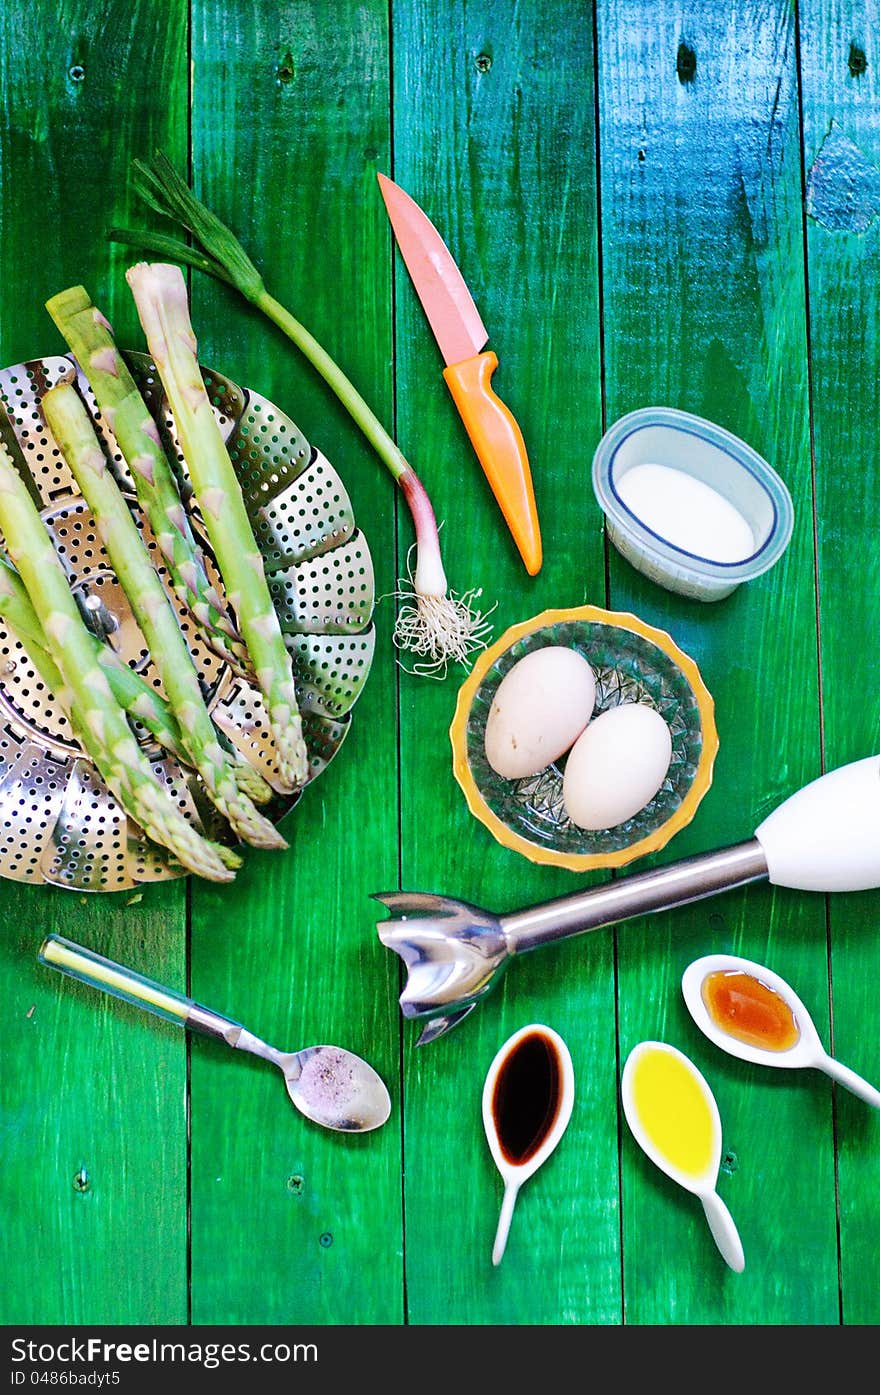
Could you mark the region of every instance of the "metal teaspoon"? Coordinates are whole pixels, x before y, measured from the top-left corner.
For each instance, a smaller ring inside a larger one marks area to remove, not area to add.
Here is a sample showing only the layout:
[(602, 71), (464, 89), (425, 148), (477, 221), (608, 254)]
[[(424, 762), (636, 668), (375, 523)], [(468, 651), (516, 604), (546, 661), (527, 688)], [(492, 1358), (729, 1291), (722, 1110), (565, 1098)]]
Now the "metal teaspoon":
[(340, 1132), (366, 1132), (382, 1126), (389, 1117), (391, 1105), (387, 1089), (376, 1071), (359, 1056), (333, 1045), (315, 1045), (293, 1053), (282, 1053), (253, 1035), (240, 1024), (54, 933), (45, 939), (38, 953), (38, 961), (81, 981), (193, 1031), (224, 1041), (227, 1045), (267, 1059), (282, 1071), (291, 1101), (303, 1115), (321, 1126)]

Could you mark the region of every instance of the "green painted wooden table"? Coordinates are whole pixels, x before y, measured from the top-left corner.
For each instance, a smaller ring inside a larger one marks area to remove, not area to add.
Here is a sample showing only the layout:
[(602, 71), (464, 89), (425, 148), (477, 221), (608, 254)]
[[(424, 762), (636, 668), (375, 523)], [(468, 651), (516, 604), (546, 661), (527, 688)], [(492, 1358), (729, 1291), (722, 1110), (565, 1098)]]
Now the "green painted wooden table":
[[(744, 839), (779, 800), (822, 771), (877, 750), (877, 459), (880, 64), (878, 0), (534, 0), (223, 0), (7, 0), (0, 11), (0, 359), (5, 365), (64, 349), (42, 305), (55, 291), (82, 280), (108, 311), (123, 345), (143, 347), (123, 275), (130, 256), (104, 239), (110, 224), (150, 222), (128, 186), (129, 160), (163, 146), (243, 239), (273, 287), (342, 363), (413, 461), (435, 501), (452, 586), (483, 586), (497, 632), (544, 609), (593, 603), (634, 612), (693, 655), (715, 700), (721, 744), (713, 784), (694, 819), (655, 863)], [(448, 729), (463, 670), (438, 683), (403, 673), (391, 641), (394, 600), (377, 604), (377, 656), (343, 751), (287, 820), (288, 853), (250, 854), (232, 889), (184, 880), (146, 887), (139, 899), (2, 883), (1, 1314), (5, 1324), (872, 1324), (880, 1318), (880, 1122), (868, 1107), (811, 1071), (790, 1078), (724, 1057), (696, 1032), (677, 987), (693, 957), (723, 948), (769, 964), (794, 983), (838, 1057), (879, 1080), (880, 896), (775, 892), (764, 884), (607, 931), (525, 961), (459, 1030), (425, 1048), (400, 1016), (398, 961), (378, 944), (372, 891), (435, 889), (505, 911), (603, 879), (539, 867), (500, 847), (470, 815), (452, 775)], [(715, 606), (678, 599), (641, 577), (608, 548), (590, 482), (591, 457), (605, 424), (652, 402), (696, 411), (747, 439), (786, 479), (796, 507), (795, 535), (780, 565)], [(388, 171), (428, 210), (460, 262), (502, 360), (496, 384), (520, 420), (533, 462), (546, 561), (533, 581), (520, 565), (440, 376), (441, 361), (392, 240), (374, 176)], [(393, 1117), (380, 1132), (354, 1139), (324, 1133), (291, 1111), (275, 1072), (37, 968), (36, 948), (52, 928), (234, 1015), (274, 1043), (337, 1041), (369, 1057), (391, 1086)], [(215, 282), (192, 275), (201, 358), (280, 404), (340, 470), (375, 560), (379, 598), (393, 592), (413, 536), (390, 479), (335, 398), (275, 330)], [(741, 1229), (747, 1269), (737, 1276), (720, 1262), (695, 1199), (676, 1189), (638, 1152), (619, 1111), (619, 1070), (634, 1043), (657, 1036), (690, 1053), (714, 1087), (725, 1129), (720, 1191)], [(520, 1198), (503, 1265), (489, 1263), (501, 1188), (481, 1132), (481, 1081), (500, 1042), (527, 1021), (547, 1021), (569, 1042), (577, 1078), (576, 1108), (562, 1145)], [(814, 167), (830, 136), (852, 142), (850, 166)]]

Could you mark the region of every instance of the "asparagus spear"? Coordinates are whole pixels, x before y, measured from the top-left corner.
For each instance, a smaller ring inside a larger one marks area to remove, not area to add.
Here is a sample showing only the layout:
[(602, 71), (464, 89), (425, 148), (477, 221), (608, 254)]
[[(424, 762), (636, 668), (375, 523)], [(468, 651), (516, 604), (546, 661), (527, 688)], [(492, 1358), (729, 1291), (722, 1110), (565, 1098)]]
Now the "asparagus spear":
[(83, 286), (73, 286), (48, 299), (46, 306), (90, 384), (102, 414), (115, 437), (133, 477), (136, 493), (167, 561), (175, 594), (193, 615), (209, 645), (241, 673), (248, 671), (247, 653), (223, 602), (207, 576), (202, 551), (195, 539), (178, 492), (176, 480), (161, 443), (157, 427), (122, 356), (118, 352), (110, 326)]
[(74, 385), (62, 381), (42, 396), (42, 412), (92, 513), (104, 545), (149, 648), (190, 761), (203, 780), (207, 794), (242, 840), (262, 848), (286, 847), (285, 839), (239, 788), (232, 765), (220, 743), (203, 697), (198, 676), (172, 604), (152, 563), (127, 504), (110, 470), (88, 413)]
[(38, 674), (50, 692), (55, 693), (63, 688), (63, 678), (47, 645), (46, 638), (23, 584), (11, 564), (5, 559), (0, 559), (0, 619), (4, 620), (22, 643)]
[(172, 411), (194, 490), (230, 603), (237, 616), (259, 686), (265, 698), (275, 746), (279, 788), (287, 792), (297, 789), (307, 778), (308, 760), (294, 686), (291, 662), (265, 580), (263, 561), (255, 542), (238, 482), (200, 374), (183, 273), (177, 265), (140, 263), (127, 272), (140, 320)]
[[(140, 721), (169, 753), (188, 764), (188, 759), (181, 743), (179, 730), (162, 697), (96, 636), (91, 636), (95, 659), (104, 669), (112, 694), (129, 716)], [(0, 553), (0, 616), (23, 644), (40, 677), (52, 693), (57, 693), (63, 686), (63, 679), (52, 655), (49, 644), (23, 583), (11, 563)]]
[(55, 694), (68, 712), (76, 734), (106, 783), (126, 812), (154, 841), (168, 848), (183, 867), (214, 881), (229, 881), (241, 860), (229, 850), (207, 840), (185, 819), (160, 783), (134, 737), (123, 710), (113, 696), (105, 671), (96, 660), (93, 639), (84, 623), (52, 541), (6, 447), (0, 441), (0, 528), (48, 643), (62, 683)]
[[(105, 672), (113, 695), (129, 716), (139, 721), (168, 752), (184, 765), (190, 765), (190, 758), (182, 743), (178, 725), (161, 695), (137, 673), (106, 643), (91, 635), (96, 659)], [(51, 653), (50, 647), (23, 583), (7, 557), (0, 550), (0, 616), (22, 643), (41, 678), (51, 692), (56, 693), (64, 684)], [(242, 755), (227, 745), (239, 788), (258, 804), (268, 802), (272, 796), (271, 789), (256, 770), (248, 764)], [(226, 738), (219, 732), (218, 737), (225, 746)]]

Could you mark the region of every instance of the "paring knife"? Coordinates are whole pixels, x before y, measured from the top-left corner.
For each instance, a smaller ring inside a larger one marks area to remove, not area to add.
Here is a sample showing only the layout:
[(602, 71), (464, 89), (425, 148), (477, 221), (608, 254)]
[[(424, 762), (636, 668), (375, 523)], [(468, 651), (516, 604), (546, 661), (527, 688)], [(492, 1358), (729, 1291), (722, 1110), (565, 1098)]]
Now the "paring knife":
[(493, 351), (481, 352), (489, 337), (462, 276), (449, 251), (433, 224), (409, 195), (381, 172), (377, 177), (397, 243), (446, 364), (443, 375), (497, 501), (529, 574), (536, 576), (542, 565), (542, 546), (530, 466), (522, 433), (513, 415), (491, 387), (491, 379), (499, 361)]

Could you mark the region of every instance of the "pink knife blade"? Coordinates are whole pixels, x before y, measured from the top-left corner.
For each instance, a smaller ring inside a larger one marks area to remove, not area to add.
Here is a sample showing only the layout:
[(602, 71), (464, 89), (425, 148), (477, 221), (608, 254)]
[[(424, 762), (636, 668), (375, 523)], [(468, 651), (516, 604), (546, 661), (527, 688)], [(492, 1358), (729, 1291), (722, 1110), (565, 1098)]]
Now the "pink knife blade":
[(380, 173), (377, 178), (396, 240), (442, 355), (447, 366), (463, 362), (480, 352), (489, 337), (461, 273), (436, 228), (412, 198), (394, 182)]

